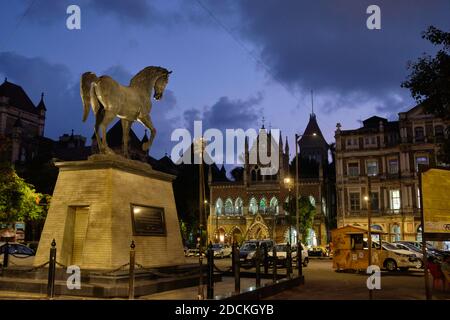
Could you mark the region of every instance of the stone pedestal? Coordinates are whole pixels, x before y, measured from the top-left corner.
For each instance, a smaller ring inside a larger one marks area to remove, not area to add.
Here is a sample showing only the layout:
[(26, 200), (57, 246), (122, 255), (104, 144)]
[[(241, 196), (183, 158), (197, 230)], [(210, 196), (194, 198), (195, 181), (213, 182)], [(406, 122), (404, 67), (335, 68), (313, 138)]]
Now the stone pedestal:
[[(81, 269), (96, 270), (113, 270), (129, 262), (130, 243), (134, 239), (136, 247), (136, 263), (148, 267), (165, 267), (185, 264), (183, 249), (172, 184), (173, 176), (153, 170), (150, 165), (118, 156), (95, 155), (84, 161), (59, 162), (55, 164), (59, 169), (59, 174), (48, 214), (40, 241), (34, 264), (39, 265), (48, 261), (51, 241), (55, 238), (57, 246), (57, 262), (67, 266), (78, 265)], [(155, 233), (151, 227), (147, 235), (142, 235), (142, 223), (137, 233), (136, 220), (132, 212), (135, 205), (154, 208), (162, 212), (163, 228)]]

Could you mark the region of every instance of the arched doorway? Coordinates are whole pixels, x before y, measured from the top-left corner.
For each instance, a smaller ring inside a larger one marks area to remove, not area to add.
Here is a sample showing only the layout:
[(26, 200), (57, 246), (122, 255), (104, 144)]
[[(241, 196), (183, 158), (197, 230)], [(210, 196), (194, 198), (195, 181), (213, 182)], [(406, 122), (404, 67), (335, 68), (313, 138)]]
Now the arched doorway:
[(237, 227), (235, 227), (231, 232), (231, 243), (235, 242), (239, 244), (242, 242), (243, 238), (243, 236), (241, 230)]
[(309, 246), (317, 246), (317, 238), (316, 233), (311, 227), (307, 232), (306, 245)]
[[(380, 225), (374, 224), (372, 226), (371, 224), (371, 229), (374, 230), (383, 231), (383, 229)], [(379, 242), (380, 238), (380, 235), (378, 234), (372, 234), (372, 240), (378, 242)]]
[(224, 243), (226, 239), (225, 240), (226, 235), (225, 230), (222, 228), (220, 228), (216, 230), (215, 235), (215, 242), (218, 243)]
[(420, 224), (417, 228), (416, 241), (422, 242), (422, 225)]
[(254, 224), (248, 229), (247, 239), (252, 240), (254, 239), (259, 240), (268, 239), (269, 237), (269, 232), (267, 226), (259, 222)]
[(400, 227), (398, 224), (393, 224), (391, 232), (392, 230), (391, 240), (392, 242), (399, 241), (401, 240), (401, 236)]

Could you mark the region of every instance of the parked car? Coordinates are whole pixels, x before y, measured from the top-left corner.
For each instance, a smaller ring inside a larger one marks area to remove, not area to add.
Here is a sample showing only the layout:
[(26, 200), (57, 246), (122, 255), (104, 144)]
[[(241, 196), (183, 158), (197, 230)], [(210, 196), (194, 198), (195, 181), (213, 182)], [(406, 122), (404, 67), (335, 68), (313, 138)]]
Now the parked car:
[[(9, 258), (12, 263), (13, 261), (15, 265), (30, 265), (35, 255), (35, 251), (20, 243), (12, 242), (14, 243), (8, 243), (8, 248)], [(4, 254), (6, 251), (6, 242), (0, 242), (0, 264), (3, 264)]]
[[(427, 254), (439, 259), (439, 260), (443, 260), (444, 256), (450, 255), (450, 252), (446, 252), (441, 250), (439, 250), (434, 247), (429, 243), (426, 243), (426, 248)], [(422, 242), (418, 241), (407, 241), (401, 240), (403, 241), (399, 241), (396, 243), (401, 243), (409, 246), (413, 246), (422, 251)]]
[(327, 248), (323, 246), (313, 246), (308, 249), (308, 255), (310, 256), (314, 256), (325, 257), (329, 256), (329, 252)]
[[(417, 268), (418, 260), (415, 254), (407, 250), (399, 249), (392, 244), (383, 241), (381, 245), (381, 252), (379, 256), (380, 261), (378, 261), (380, 268), (384, 268), (389, 271), (394, 271), (398, 269), (402, 271), (406, 271), (410, 268)], [(379, 249), (379, 244), (375, 242), (371, 242), (374, 248)], [(365, 246), (367, 248), (367, 242)]]
[[(193, 248), (195, 249), (187, 249), (185, 252), (185, 256), (188, 257), (198, 257), (199, 255), (199, 249)], [(206, 253), (202, 252), (202, 256), (205, 256), (205, 254)]]
[[(281, 243), (276, 245), (275, 245), (277, 256), (277, 265), (287, 266), (287, 243)], [(302, 249), (302, 263), (305, 268), (308, 265), (309, 259), (308, 251), (306, 247), (302, 244), (301, 243)], [(291, 248), (291, 255), (293, 263), (293, 266), (297, 259), (297, 247), (298, 246), (294, 245)], [(272, 264), (273, 262), (273, 251), (270, 251), (268, 254), (271, 259)]]
[(407, 244), (399, 242), (394, 242), (396, 243), (390, 243), (392, 244), (399, 249), (410, 251), (411, 253), (415, 254), (417, 259), (418, 259), (418, 263), (416, 267), (416, 268), (421, 269), (422, 269), (424, 265), (423, 260), (423, 255), (421, 251), (421, 250), (414, 246), (408, 246)]
[(272, 250), (274, 243), (272, 240), (249, 240), (244, 242), (240, 248), (239, 256), (240, 262), (242, 266), (255, 266), (255, 256), (258, 243), (262, 251), (265, 246), (269, 252)]
[(222, 258), (229, 257), (230, 257), (232, 253), (232, 249), (230, 246), (218, 243), (212, 245), (212, 248), (214, 252), (214, 257)]

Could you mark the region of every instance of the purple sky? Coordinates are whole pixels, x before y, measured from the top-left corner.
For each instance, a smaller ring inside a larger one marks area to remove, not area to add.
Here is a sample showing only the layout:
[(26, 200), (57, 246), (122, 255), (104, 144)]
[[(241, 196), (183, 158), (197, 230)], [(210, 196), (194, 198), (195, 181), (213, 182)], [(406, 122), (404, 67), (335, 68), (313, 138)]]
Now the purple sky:
[[(181, 0), (163, 1), (89, 0), (40, 0), (14, 1), (0, 0), (0, 75), (22, 86), (36, 104), (44, 90), (47, 109), (46, 135), (54, 139), (72, 129), (88, 137), (92, 134), (93, 118), (92, 113), (88, 123), (81, 123), (82, 109), (79, 94), (79, 76), (86, 71), (110, 75), (125, 84), (142, 68), (149, 65), (160, 65), (173, 71), (164, 100), (153, 104), (152, 118), (159, 132), (150, 155), (158, 158), (171, 150), (170, 134), (174, 128), (192, 127), (192, 121), (203, 119), (205, 128), (260, 128), (262, 116), (266, 117), (266, 125), (281, 129), (283, 135), (289, 135), (291, 146), (293, 134), (304, 130), (310, 114), (310, 89), (315, 91), (315, 112), (326, 139), (332, 143), (336, 122), (341, 122), (343, 129), (358, 128), (360, 120), (375, 114), (395, 119), (398, 112), (414, 106), (408, 91), (399, 87), (408, 73), (406, 67), (408, 60), (414, 60), (424, 52), (433, 53), (433, 49), (420, 35), (431, 24), (450, 31), (450, 1), (417, 1), (405, 0), (389, 1), (341, 0), (330, 1), (270, 0)], [(381, 7), (382, 29), (374, 31), (366, 29), (366, 7), (374, 3)], [(67, 30), (66, 25), (66, 7), (74, 3), (81, 7), (81, 30)], [(143, 135), (142, 125), (134, 124), (138, 137)]]

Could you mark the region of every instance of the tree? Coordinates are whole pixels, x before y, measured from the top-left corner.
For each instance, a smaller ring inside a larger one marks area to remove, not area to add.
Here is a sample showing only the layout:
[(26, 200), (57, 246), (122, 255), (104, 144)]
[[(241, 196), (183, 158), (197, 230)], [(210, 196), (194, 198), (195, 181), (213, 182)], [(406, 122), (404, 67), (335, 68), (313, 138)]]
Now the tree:
[(36, 220), (45, 217), (46, 214), (50, 196), (35, 192), (34, 187), (18, 176), (13, 168), (7, 164), (2, 164), (0, 167), (0, 222), (8, 224), (14, 223), (16, 221)]
[[(424, 55), (415, 62), (408, 62), (408, 68), (411, 72), (406, 81), (402, 82), (402, 87), (409, 89), (413, 98), (424, 107), (425, 112), (433, 114), (446, 120), (450, 119), (450, 32), (444, 32), (431, 25), (422, 35), (423, 38), (431, 42), (433, 45), (441, 47), (434, 57), (428, 55)], [(440, 153), (440, 160), (446, 163), (450, 163), (450, 140), (448, 137), (443, 144)], [(446, 133), (450, 133), (448, 127)]]
[[(299, 219), (299, 228), (298, 232), (302, 237), (302, 243), (305, 243), (307, 238), (307, 231), (313, 227), (313, 223), (316, 212), (315, 208), (310, 201), (309, 197), (305, 196), (300, 196), (298, 201)], [(286, 211), (289, 212), (288, 221), (291, 226), (296, 226), (297, 221), (296, 220), (296, 216), (294, 198), (288, 202), (285, 202), (284, 206)]]

